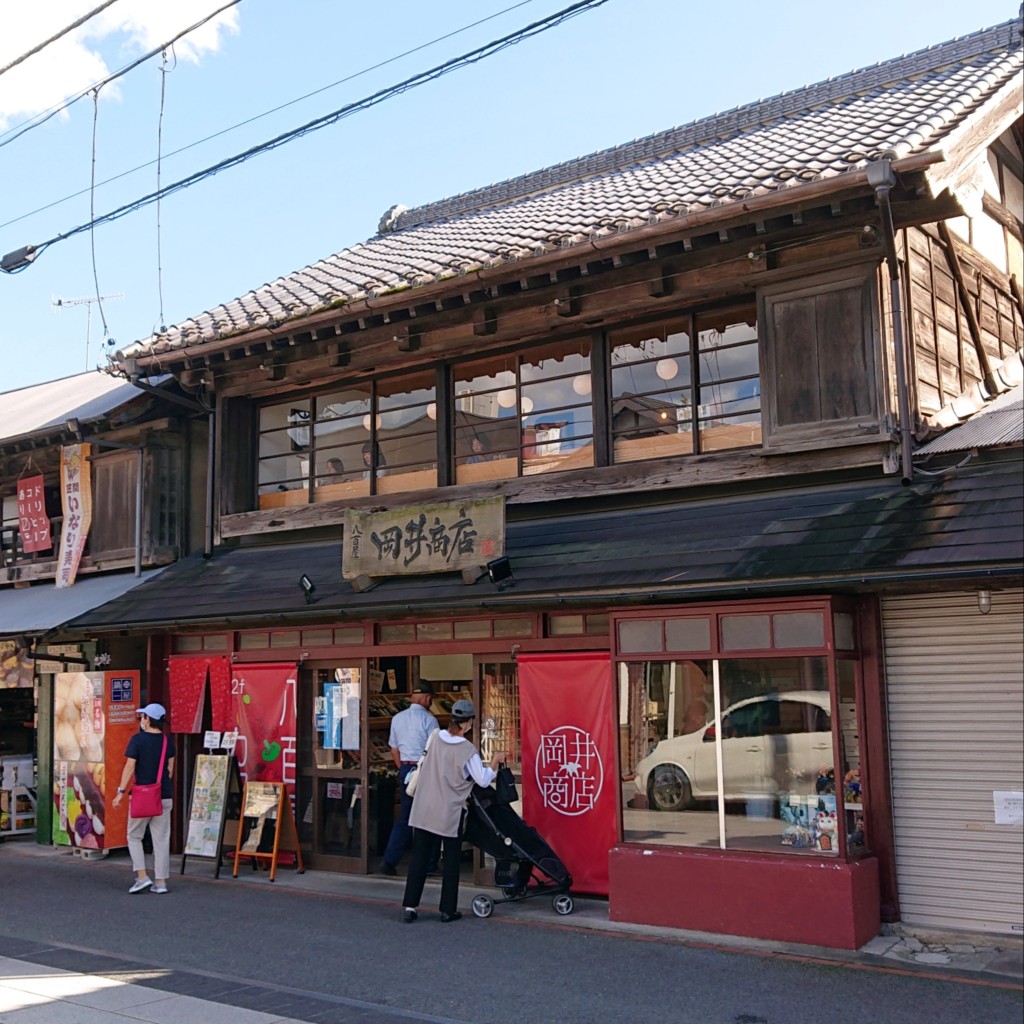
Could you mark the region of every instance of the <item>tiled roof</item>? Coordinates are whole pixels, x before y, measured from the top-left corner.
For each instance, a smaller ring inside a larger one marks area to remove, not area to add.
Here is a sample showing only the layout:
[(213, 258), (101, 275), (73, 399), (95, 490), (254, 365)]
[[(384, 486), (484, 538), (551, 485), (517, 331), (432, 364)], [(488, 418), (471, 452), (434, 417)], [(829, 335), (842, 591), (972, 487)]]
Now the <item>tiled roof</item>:
[(1011, 22), (600, 152), (412, 210), (393, 210), (385, 232), (126, 348), (118, 357), (166, 352), (317, 312), (330, 306), (433, 283), (468, 272), (534, 256), (705, 210), (721, 208), (807, 182), (840, 176), (886, 154), (898, 159), (934, 150), (1022, 71), (1020, 22)]
[[(689, 599), (902, 582), (1019, 574), (1024, 552), (1024, 480), (1019, 452), (1016, 457), (967, 467), (903, 486), (897, 477), (839, 485), (777, 491), (726, 500), (708, 500), (508, 522), (505, 543), (517, 585), (501, 592), (485, 577), (468, 587), (456, 573), (386, 578), (371, 590), (356, 594), (342, 578), (340, 541), (217, 549), (209, 559), (196, 555), (168, 567), (159, 578), (67, 624), (72, 630), (227, 622), (256, 625), (298, 619), (353, 617), (464, 609), (470, 614), (513, 612), (518, 605), (557, 600), (575, 606), (622, 600)], [(297, 580), (306, 573), (316, 585), (314, 604), (307, 604)]]

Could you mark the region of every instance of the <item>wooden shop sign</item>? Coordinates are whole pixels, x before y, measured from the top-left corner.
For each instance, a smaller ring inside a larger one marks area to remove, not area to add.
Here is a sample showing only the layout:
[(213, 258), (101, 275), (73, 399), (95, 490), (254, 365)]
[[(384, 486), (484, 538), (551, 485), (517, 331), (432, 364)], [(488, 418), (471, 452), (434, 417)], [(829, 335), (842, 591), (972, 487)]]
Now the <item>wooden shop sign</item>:
[(454, 572), (482, 565), (504, 555), (504, 498), (498, 497), (463, 502), (425, 504), (384, 511), (366, 512), (350, 509), (345, 512), (342, 569), (344, 579), (352, 580), (364, 575), (372, 577)]

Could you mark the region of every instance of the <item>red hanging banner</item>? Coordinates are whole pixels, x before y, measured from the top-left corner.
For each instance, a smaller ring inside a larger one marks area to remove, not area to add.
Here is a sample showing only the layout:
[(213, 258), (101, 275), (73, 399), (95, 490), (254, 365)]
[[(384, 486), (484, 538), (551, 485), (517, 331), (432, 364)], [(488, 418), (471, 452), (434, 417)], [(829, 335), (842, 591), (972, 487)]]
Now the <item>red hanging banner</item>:
[(17, 497), (19, 532), (22, 548), (26, 553), (52, 550), (50, 523), (45, 506), (44, 477), (40, 475), (19, 478), (17, 485)]
[(296, 712), (297, 664), (265, 663), (261, 664), (236, 664), (232, 666), (231, 693), (238, 734), (234, 751), (243, 780), (251, 782), (283, 782), (293, 786), (296, 781)]
[(172, 731), (178, 733), (196, 733), (201, 731), (205, 701), (206, 681), (209, 674), (211, 701), (211, 728), (217, 731), (226, 731), (234, 728), (236, 720), (233, 713), (231, 693), (231, 666), (227, 656), (204, 655), (200, 656), (171, 656), (169, 663), (169, 712)]
[(609, 889), (608, 852), (618, 839), (618, 819), (613, 682), (608, 652), (559, 654), (520, 654), (517, 659), (521, 713), (523, 758), (522, 779), (524, 819), (547, 840), (574, 878), (573, 890), (607, 896)]

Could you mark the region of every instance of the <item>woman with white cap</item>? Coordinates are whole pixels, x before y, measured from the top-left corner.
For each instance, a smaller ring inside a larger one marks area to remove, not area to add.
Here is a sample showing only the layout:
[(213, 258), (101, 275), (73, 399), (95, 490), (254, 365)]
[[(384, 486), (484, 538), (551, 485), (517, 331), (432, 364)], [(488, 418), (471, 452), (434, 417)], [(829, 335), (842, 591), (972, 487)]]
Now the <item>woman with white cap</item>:
[[(161, 783), (162, 813), (149, 817), (132, 817), (129, 809), (127, 841), (136, 878), (129, 890), (129, 894), (138, 894), (148, 889), (157, 894), (167, 894), (172, 798), (172, 780), (176, 752), (173, 740), (163, 732), (167, 712), (161, 704), (151, 703), (135, 711), (140, 721), (140, 731), (131, 737), (125, 753), (126, 761), (113, 806), (119, 807), (130, 781), (140, 786)], [(147, 873), (143, 841), (148, 826), (152, 840), (155, 884)]]
[(472, 728), (476, 710), (470, 700), (459, 700), (452, 706), (450, 723), (446, 730), (440, 730), (420, 765), (409, 823), (413, 829), (412, 856), (405, 887), (403, 920), (408, 924), (416, 920), (429, 865), (436, 862), (443, 849), (443, 875), (439, 909), (442, 922), (454, 922), (462, 917), (457, 908), (461, 855), (463, 816), (466, 801), (474, 783), (486, 787), (494, 780), (498, 763), (506, 758), (504, 753), (494, 753), (489, 767), (483, 764), (479, 754), (466, 737)]

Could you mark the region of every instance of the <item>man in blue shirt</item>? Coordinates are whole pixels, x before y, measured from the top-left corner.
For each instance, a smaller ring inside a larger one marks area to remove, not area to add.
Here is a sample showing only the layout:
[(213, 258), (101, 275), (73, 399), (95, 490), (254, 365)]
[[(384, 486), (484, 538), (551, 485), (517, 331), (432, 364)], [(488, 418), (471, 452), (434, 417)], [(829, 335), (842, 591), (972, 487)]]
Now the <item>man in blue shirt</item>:
[(433, 699), (433, 686), (429, 681), (421, 680), (413, 687), (409, 707), (395, 715), (392, 721), (389, 742), (391, 756), (398, 770), (400, 805), (399, 815), (393, 826), (381, 863), (380, 872), (392, 876), (397, 875), (397, 865), (411, 843), (412, 831), (408, 823), (413, 799), (405, 792), (405, 783), (408, 776), (416, 766), (425, 749), (430, 734), (438, 729), (438, 722), (428, 709)]

